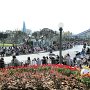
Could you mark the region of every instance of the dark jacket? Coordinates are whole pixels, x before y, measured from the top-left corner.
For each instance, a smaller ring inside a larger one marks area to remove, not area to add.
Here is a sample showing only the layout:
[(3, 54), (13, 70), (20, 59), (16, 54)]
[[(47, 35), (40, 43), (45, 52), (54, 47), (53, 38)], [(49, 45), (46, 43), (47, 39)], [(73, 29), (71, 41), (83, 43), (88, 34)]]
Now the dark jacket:
[(4, 68), (5, 66), (4, 59), (2, 57), (0, 60), (0, 68)]

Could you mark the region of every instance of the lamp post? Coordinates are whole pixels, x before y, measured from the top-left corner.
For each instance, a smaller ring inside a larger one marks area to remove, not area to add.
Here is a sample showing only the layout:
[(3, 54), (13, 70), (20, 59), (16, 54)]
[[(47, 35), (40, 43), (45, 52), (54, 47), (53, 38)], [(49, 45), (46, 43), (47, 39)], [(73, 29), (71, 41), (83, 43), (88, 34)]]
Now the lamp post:
[(44, 36), (43, 35), (39, 38), (41, 38), (41, 44), (40, 42), (42, 49), (43, 47), (43, 40)]
[(27, 45), (31, 45), (30, 44), (31, 35), (29, 33), (27, 40)]
[(3, 39), (2, 37), (3, 41), (3, 48), (4, 46), (4, 42), (5, 38), (4, 37), (5, 34), (3, 32)]
[(62, 63), (62, 33), (63, 27), (63, 23), (59, 23), (59, 26), (58, 24), (60, 33), (59, 40), (59, 63)]
[(29, 33), (28, 37), (28, 40), (31, 41), (31, 35)]

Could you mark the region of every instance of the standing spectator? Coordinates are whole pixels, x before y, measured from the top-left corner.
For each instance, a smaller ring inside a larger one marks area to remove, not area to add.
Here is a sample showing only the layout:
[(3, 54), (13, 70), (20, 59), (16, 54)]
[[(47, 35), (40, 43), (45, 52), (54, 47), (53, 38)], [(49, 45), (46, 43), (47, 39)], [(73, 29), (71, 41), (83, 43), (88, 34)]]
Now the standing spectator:
[(66, 64), (71, 66), (71, 59), (70, 54), (67, 54), (65, 58), (66, 60)]
[(56, 64), (56, 62), (54, 61), (56, 61), (54, 57), (50, 57), (51, 61), (51, 64)]
[(86, 49), (86, 43), (84, 43), (83, 48)]
[(51, 60), (49, 56), (49, 59), (47, 56), (47, 63), (50, 64), (51, 64)]
[(42, 63), (43, 64), (47, 64), (45, 56), (43, 56)]
[(87, 60), (89, 68), (90, 68), (90, 55), (88, 59), (89, 60)]
[(81, 54), (81, 55), (85, 56), (85, 49), (82, 49)]
[(5, 66), (4, 59), (2, 57), (0, 60), (0, 68), (4, 68)]
[(76, 57), (74, 57), (73, 59), (74, 67), (76, 64)]
[(5, 54), (3, 46), (1, 49), (1, 57), (4, 57), (4, 52)]
[(86, 54), (90, 54), (90, 48), (87, 48)]
[(32, 61), (32, 65), (36, 65), (37, 64), (36, 59), (35, 57)]
[(70, 59), (71, 63), (71, 66), (74, 66), (74, 60), (72, 59)]
[(21, 63), (17, 60), (16, 56), (13, 56), (13, 59), (11, 61), (11, 66), (19, 66), (20, 64)]
[(27, 65), (30, 65), (31, 64), (31, 60), (29, 56), (27, 59)]
[(60, 58), (57, 54), (56, 59), (56, 64), (59, 64), (59, 58)]
[(41, 65), (42, 64), (42, 60), (41, 62), (40, 58), (37, 58), (36, 63), (37, 61), (37, 65)]

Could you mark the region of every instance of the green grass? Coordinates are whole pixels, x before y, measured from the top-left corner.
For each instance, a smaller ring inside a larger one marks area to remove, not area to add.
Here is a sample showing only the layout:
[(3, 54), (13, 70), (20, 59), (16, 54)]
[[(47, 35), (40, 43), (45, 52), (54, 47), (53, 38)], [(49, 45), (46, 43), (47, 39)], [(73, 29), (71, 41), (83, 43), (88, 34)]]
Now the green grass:
[(12, 44), (0, 44), (0, 47), (4, 47), (3, 46), (5, 47), (9, 47), (14, 45)]

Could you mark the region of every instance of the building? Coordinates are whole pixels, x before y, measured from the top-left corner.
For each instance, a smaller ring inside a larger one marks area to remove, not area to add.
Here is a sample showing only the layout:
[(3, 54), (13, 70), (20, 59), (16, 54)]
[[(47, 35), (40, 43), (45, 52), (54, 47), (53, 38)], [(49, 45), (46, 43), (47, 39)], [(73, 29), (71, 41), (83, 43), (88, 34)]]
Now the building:
[(86, 38), (90, 38), (90, 29), (87, 30), (76, 35), (77, 37), (85, 39)]
[(71, 38), (78, 38), (85, 39), (89, 39), (90, 37), (90, 29), (87, 30), (75, 35), (72, 35)]
[(26, 29), (26, 33), (29, 35), (33, 34), (32, 33), (32, 31), (30, 29)]
[(23, 24), (22, 32), (26, 33), (26, 26), (24, 21)]
[(14, 31), (10, 30), (6, 30), (6, 33), (12, 33)]
[(26, 28), (25, 22), (23, 22), (23, 25), (22, 32), (26, 33), (27, 35), (31, 35), (32, 33), (32, 31), (31, 30)]

